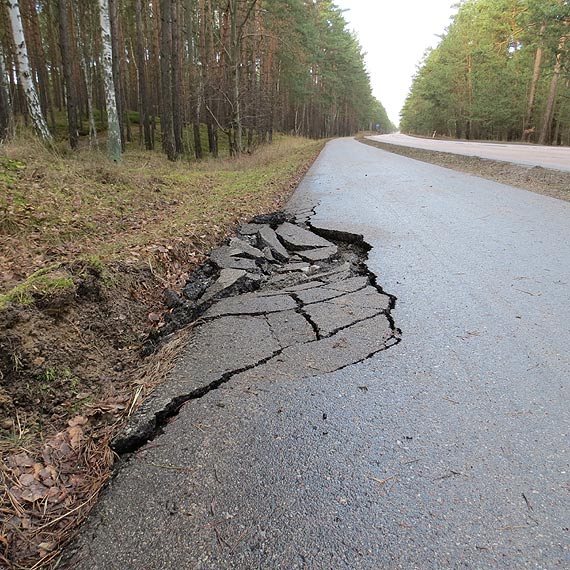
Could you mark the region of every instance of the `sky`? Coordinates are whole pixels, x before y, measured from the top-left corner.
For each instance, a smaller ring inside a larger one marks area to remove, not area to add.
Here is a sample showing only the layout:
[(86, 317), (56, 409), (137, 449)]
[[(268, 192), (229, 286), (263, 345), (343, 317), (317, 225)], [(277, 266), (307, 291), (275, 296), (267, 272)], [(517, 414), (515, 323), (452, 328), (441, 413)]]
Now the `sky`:
[(356, 31), (366, 56), (366, 62), (374, 94), (384, 105), (392, 122), (397, 125), (400, 119), (399, 115), (412, 82), (412, 78), (427, 47), (435, 47), (439, 41), (438, 35), (442, 34), (450, 21), (450, 17), (457, 11), (451, 7), (456, 4), (458, 0), (335, 0), (336, 5), (345, 10), (344, 16), (352, 30)]

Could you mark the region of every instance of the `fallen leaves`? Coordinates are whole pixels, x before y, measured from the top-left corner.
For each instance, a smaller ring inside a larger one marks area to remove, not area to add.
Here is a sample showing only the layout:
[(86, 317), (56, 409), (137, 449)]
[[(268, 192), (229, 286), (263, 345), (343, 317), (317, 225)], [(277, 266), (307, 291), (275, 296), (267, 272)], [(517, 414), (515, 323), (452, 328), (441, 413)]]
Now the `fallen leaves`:
[(84, 415), (78, 415), (69, 420), (66, 429), (56, 434), (46, 442), (36, 456), (25, 450), (5, 457), (3, 467), (4, 490), (13, 509), (1, 509), (4, 515), (0, 527), (0, 542), (4, 549), (4, 556), (10, 560), (17, 551), (19, 560), (33, 560), (42, 559), (57, 550), (59, 542), (58, 535), (67, 529), (69, 516), (82, 517), (88, 510), (77, 507), (78, 503), (86, 507), (92, 500), (85, 501), (85, 497), (95, 497), (103, 481), (98, 475), (109, 466), (111, 459), (108, 454), (94, 453), (84, 445), (91, 434), (90, 419)]

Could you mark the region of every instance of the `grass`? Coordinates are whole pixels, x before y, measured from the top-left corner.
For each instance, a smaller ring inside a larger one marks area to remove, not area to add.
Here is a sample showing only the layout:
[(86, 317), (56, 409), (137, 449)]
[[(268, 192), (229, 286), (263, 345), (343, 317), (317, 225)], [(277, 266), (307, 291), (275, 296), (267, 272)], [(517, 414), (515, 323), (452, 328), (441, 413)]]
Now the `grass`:
[(104, 267), (114, 261), (133, 263), (159, 260), (156, 267), (161, 270), (165, 256), (183, 255), (185, 263), (197, 259), (239, 223), (257, 212), (273, 210), (282, 202), (298, 172), (319, 149), (321, 143), (298, 138), (276, 137), (275, 144), (262, 147), (253, 154), (233, 159), (207, 159), (199, 162), (182, 159), (174, 163), (167, 161), (162, 153), (128, 149), (119, 165), (109, 162), (101, 152), (88, 149), (62, 154), (48, 150), (34, 139), (19, 140), (4, 147), (0, 160), (0, 292), (4, 303), (9, 300), (29, 301), (32, 289), (67, 287), (68, 282), (49, 279), (35, 272), (59, 263), (69, 262), (81, 257), (95, 259)]
[(60, 266), (57, 264), (50, 267), (36, 271), (23, 282), (14, 287), (5, 294), (0, 295), (0, 310), (5, 308), (9, 304), (27, 305), (33, 303), (35, 299), (63, 292), (67, 290), (71, 291), (74, 287), (74, 281), (70, 276), (62, 274), (57, 271)]

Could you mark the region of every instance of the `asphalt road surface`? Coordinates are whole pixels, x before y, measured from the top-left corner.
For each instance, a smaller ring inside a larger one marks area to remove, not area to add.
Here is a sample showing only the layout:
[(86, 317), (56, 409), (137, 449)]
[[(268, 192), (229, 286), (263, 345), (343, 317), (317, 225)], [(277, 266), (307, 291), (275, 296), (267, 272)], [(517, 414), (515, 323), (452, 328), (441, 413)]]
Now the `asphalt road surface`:
[(570, 147), (559, 147), (519, 144), (476, 142), (452, 140), (425, 139), (396, 133), (397, 134), (382, 135), (367, 137), (373, 140), (403, 146), (478, 157), (500, 161), (504, 161), (565, 171), (570, 171)]
[(262, 375), (256, 379), (236, 379), (186, 405), (165, 431), (121, 470), (85, 530), (70, 568), (102, 569), (231, 568), (293, 569), (550, 569), (570, 567), (570, 204), (385, 152), (349, 139), (330, 142), (302, 183), (289, 207), (295, 211), (315, 206), (314, 224), (361, 233), (372, 246), (367, 264), (385, 290), (399, 298), (393, 315), (402, 332), (402, 342), (359, 364), (307, 378)]

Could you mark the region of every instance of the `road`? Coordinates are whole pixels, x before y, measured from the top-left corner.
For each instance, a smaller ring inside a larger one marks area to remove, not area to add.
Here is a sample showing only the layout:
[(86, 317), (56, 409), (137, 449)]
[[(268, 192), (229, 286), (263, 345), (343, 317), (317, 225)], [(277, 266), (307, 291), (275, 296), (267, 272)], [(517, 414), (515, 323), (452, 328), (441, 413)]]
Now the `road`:
[(314, 225), (361, 233), (372, 246), (367, 264), (384, 289), (398, 298), (393, 317), (402, 331), (402, 342), (359, 364), (306, 378), (265, 375), (234, 380), (189, 403), (148, 447), (136, 455), (118, 474), (84, 532), (70, 569), (186, 568), (343, 569), (549, 569), (570, 567), (570, 222), (570, 204), (381, 151), (346, 138), (329, 143), (300, 186), (289, 207), (294, 211), (315, 207)]
[(565, 171), (570, 171), (570, 147), (555, 147), (534, 145), (478, 142), (451, 140), (425, 139), (396, 133), (387, 135), (380, 135), (368, 137), (372, 140), (397, 145), (477, 157), (495, 160), (511, 162), (524, 165), (537, 166)]

